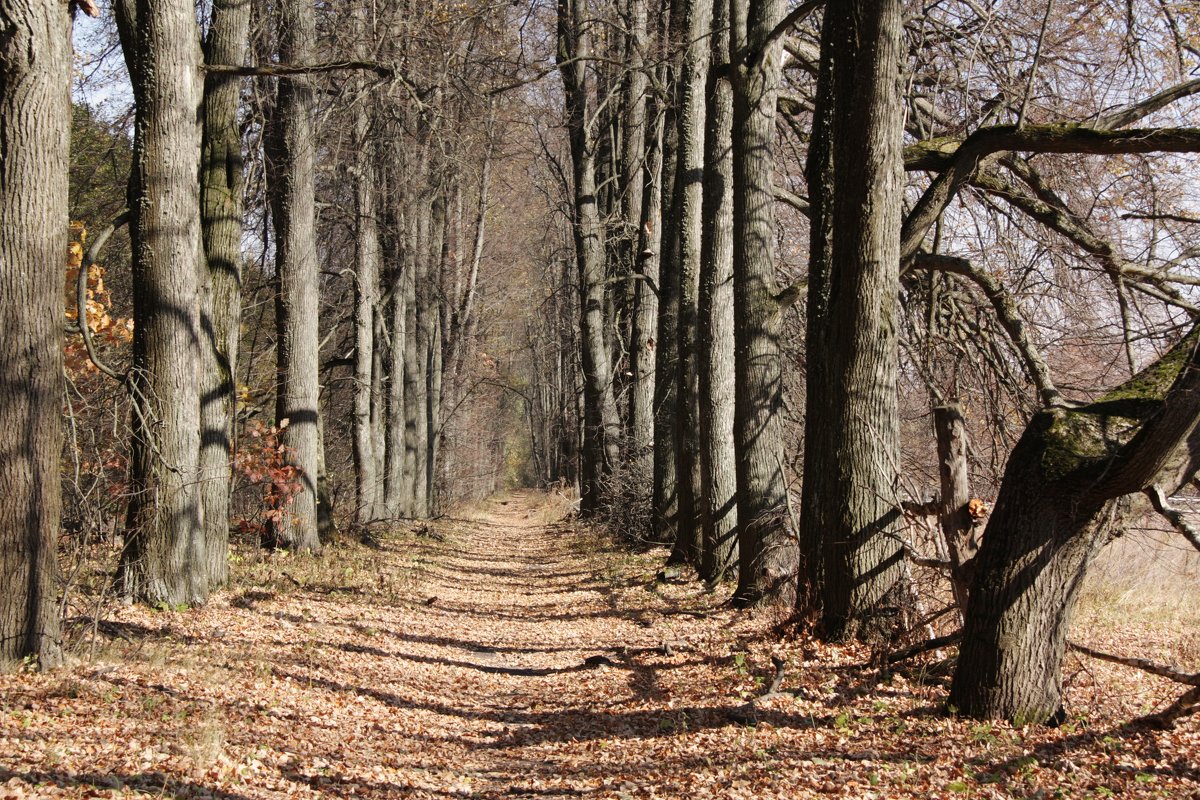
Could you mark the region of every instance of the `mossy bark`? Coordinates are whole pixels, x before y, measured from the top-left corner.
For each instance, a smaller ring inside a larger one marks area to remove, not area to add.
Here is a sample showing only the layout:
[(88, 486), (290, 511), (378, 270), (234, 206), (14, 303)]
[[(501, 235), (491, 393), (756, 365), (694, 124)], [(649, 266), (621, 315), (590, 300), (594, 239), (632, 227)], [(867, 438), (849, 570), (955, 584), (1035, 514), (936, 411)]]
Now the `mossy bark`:
[(1175, 462), (1191, 448), (1200, 412), (1200, 371), (1197, 367), (1197, 329), (1161, 360), (1094, 403), (1079, 408), (1048, 408), (1034, 416), (1010, 457), (1001, 489), (975, 564), (963, 642), (949, 700), (950, 706), (969, 716), (1038, 724), (1062, 714), (1062, 660), (1070, 617), (1088, 567), (1102, 546), (1118, 533), (1134, 506), (1130, 496), (1165, 475), (1175, 485), (1183, 473)]

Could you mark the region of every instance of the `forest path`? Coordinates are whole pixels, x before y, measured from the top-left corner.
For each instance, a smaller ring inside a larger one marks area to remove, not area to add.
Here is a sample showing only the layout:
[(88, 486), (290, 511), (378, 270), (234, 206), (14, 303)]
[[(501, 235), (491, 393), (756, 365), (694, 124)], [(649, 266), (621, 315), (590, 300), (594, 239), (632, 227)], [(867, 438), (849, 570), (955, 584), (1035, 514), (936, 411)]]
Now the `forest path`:
[[(106, 606), (95, 628), (86, 613), (73, 626), (77, 661), (66, 670), (48, 674), (0, 675), (0, 800), (26, 796), (106, 797), (143, 796), (243, 798), (328, 797), (414, 798), (625, 797), (668, 784), (667, 772), (692, 767), (653, 756), (689, 724), (730, 725), (720, 709), (673, 709), (671, 684), (716, 663), (684, 640), (686, 630), (714, 630), (714, 620), (681, 613), (653, 581), (662, 554), (637, 557), (605, 547), (581, 525), (560, 522), (567, 500), (537, 492), (518, 492), (484, 502), (470, 513), (385, 533), (375, 549), (355, 543), (334, 545), (318, 557), (265, 552), (247, 543), (233, 553), (233, 584), (201, 609), (170, 611)], [(692, 609), (720, 602), (691, 585), (674, 583)], [(732, 690), (709, 677), (702, 684), (727, 698)]]
[[(865, 648), (779, 635), (773, 614), (734, 612), (722, 604), (729, 587), (711, 595), (693, 580), (655, 581), (665, 550), (635, 555), (577, 523), (557, 522), (567, 503), (540, 493), (520, 492), (487, 501), (471, 513), (392, 531), (374, 549), (357, 543), (334, 545), (318, 557), (265, 552), (248, 542), (234, 551), (232, 584), (203, 608), (175, 612), (101, 605), (97, 623), (83, 602), (73, 604), (73, 664), (49, 674), (0, 673), (0, 800), (30, 797), (333, 798), (593, 798), (611, 800), (663, 798), (888, 798), (1103, 796), (1200, 798), (1200, 721), (1193, 718), (1172, 733), (1124, 726), (1138, 708), (1162, 707), (1179, 689), (1095, 664), (1070, 687), (1075, 706), (1099, 709), (1084, 723), (1038, 730), (945, 718), (941, 686), (857, 667), (870, 656)], [(761, 700), (774, 672), (772, 657), (785, 658), (787, 694)], [(1120, 650), (1120, 642), (1099, 639), (1102, 649)], [(107, 585), (111, 572), (100, 571), (95, 585)]]
[(611, 735), (661, 734), (658, 717), (631, 720), (612, 707), (645, 692), (646, 670), (635, 665), (633, 655), (661, 648), (663, 633), (645, 619), (648, 609), (618, 605), (612, 581), (599, 571), (598, 553), (580, 549), (580, 535), (570, 527), (544, 523), (545, 496), (530, 491), (489, 499), (472, 519), (456, 519), (450, 524), (447, 542), (424, 569), (420, 590), (430, 596), (395, 622), (379, 619), (385, 637), (404, 644), (380, 655), (374, 685), (398, 697), (419, 693), (421, 702), (399, 704), (416, 713), (408, 719), (414, 726), (392, 740), (398, 766), (429, 770), (428, 795), (572, 797), (601, 787), (611, 772), (581, 756), (580, 743), (586, 751)]

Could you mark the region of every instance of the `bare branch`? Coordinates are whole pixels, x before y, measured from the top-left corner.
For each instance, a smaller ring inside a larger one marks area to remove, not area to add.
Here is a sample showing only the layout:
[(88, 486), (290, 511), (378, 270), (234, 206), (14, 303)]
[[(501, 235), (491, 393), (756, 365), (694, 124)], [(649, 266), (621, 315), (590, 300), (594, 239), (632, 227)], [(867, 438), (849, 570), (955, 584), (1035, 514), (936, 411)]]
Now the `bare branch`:
[(927, 232), (964, 185), (1006, 152), (1116, 154), (1163, 152), (1200, 152), (1200, 128), (1168, 128), (1117, 130), (1100, 129), (1077, 124), (1030, 125), (1020, 129), (1012, 125), (983, 128), (955, 145), (953, 138), (918, 144), (911, 159), (906, 156), (906, 168), (941, 170), (904, 222), (901, 253), (903, 259), (911, 258), (918, 252)]
[(1181, 511), (1175, 508), (1170, 504), (1169, 499), (1161, 487), (1156, 485), (1147, 488), (1144, 492), (1150, 500), (1155, 510), (1169, 522), (1177, 531), (1183, 535), (1194, 548), (1200, 551), (1200, 529), (1188, 522)]
[(121, 383), (126, 383), (127, 375), (117, 371), (103, 362), (96, 351), (87, 317), (87, 294), (88, 274), (90, 265), (98, 261), (103, 250), (113, 233), (129, 222), (130, 212), (126, 208), (93, 240), (81, 263), (77, 280), (76, 295), (78, 329), (83, 339), (89, 359), (102, 373)]
[(1188, 673), (1171, 666), (1161, 665), (1146, 659), (1126, 657), (1102, 652), (1074, 642), (1068, 642), (1068, 648), (1075, 651), (1096, 659), (1126, 666), (1175, 681), (1187, 685), (1200, 687), (1200, 673)]
[(1032, 339), (1014, 301), (1001, 282), (986, 272), (976, 267), (967, 259), (943, 255), (919, 253), (912, 263), (912, 267), (958, 274), (968, 278), (980, 288), (991, 303), (1002, 326), (1008, 334), (1014, 346), (1020, 354), (1045, 406), (1064, 405), (1064, 398), (1054, 385), (1049, 369)]

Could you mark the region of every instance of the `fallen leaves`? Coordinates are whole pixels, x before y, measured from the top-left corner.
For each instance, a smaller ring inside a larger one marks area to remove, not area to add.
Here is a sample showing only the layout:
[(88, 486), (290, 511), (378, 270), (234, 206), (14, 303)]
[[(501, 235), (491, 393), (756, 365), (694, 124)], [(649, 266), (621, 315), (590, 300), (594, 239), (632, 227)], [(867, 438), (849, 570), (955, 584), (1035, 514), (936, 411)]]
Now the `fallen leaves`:
[[(1129, 704), (1151, 706), (1170, 699), (1171, 686), (1103, 663), (1074, 671), (1069, 696), (1076, 716), (1060, 729), (1026, 728), (956, 719), (943, 715), (944, 689), (920, 677), (856, 669), (870, 656), (862, 646), (821, 643), (797, 634), (776, 636), (772, 614), (734, 612), (694, 584), (676, 581), (647, 592), (662, 554), (635, 556), (610, 548), (581, 527), (542, 527), (530, 521), (540, 496), (520, 493), (486, 509), (477, 520), (436, 523), (437, 538), (404, 532), (382, 537), (378, 550), (348, 546), (326, 560), (264, 556), (239, 568), (242, 582), (199, 610), (174, 614), (135, 608), (115, 610), (103, 629), (112, 633), (95, 659), (48, 675), (0, 675), (0, 798), (153, 796), (242, 798), (329, 797), (863, 798), (1200, 797), (1197, 723), (1187, 719), (1172, 733), (1125, 726)], [(761, 695), (776, 673), (773, 657), (785, 663), (784, 693), (761, 700), (745, 715), (746, 698)]]

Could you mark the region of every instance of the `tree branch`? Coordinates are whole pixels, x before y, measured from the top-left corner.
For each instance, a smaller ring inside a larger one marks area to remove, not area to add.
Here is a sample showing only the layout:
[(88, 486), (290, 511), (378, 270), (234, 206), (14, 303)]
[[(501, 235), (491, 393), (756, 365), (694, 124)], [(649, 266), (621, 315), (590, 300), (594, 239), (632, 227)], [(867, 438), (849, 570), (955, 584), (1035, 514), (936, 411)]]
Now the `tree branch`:
[(78, 329), (83, 339), (88, 357), (101, 372), (119, 382), (125, 383), (128, 376), (110, 367), (101, 360), (95, 347), (87, 317), (87, 289), (89, 268), (91, 264), (97, 263), (103, 250), (113, 233), (128, 222), (130, 218), (130, 211), (126, 208), (93, 240), (80, 265), (76, 289), (76, 296)]
[(954, 147), (953, 140), (940, 140), (918, 144), (921, 164), (917, 169), (942, 170), (904, 221), (901, 252), (902, 259), (909, 259), (917, 253), (928, 231), (963, 186), (1005, 152), (1105, 154), (1109, 155), (1160, 152), (1200, 152), (1200, 128), (1168, 128), (1117, 130), (1100, 129), (1077, 124), (1029, 125), (1019, 129), (1011, 124), (980, 129)]
[(1172, 680), (1187, 685), (1200, 687), (1200, 673), (1189, 673), (1170, 666), (1161, 665), (1146, 659), (1126, 657), (1102, 652), (1074, 642), (1067, 642), (1068, 648), (1075, 651), (1096, 659), (1129, 667)]
[(1064, 404), (1064, 398), (1055, 386), (1048, 367), (1028, 332), (1026, 324), (1020, 314), (1016, 304), (1001, 282), (981, 269), (977, 268), (967, 259), (937, 254), (919, 253), (911, 264), (915, 268), (954, 273), (970, 279), (981, 289), (990, 302), (997, 315), (999, 322), (1008, 334), (1014, 346), (1024, 361), (1027, 371), (1037, 388), (1043, 404), (1047, 407)]
[(1171, 505), (1166, 494), (1158, 484), (1147, 488), (1144, 493), (1148, 496), (1154, 509), (1169, 522), (1177, 531), (1183, 535), (1194, 548), (1200, 551), (1200, 530), (1187, 521), (1182, 512)]

